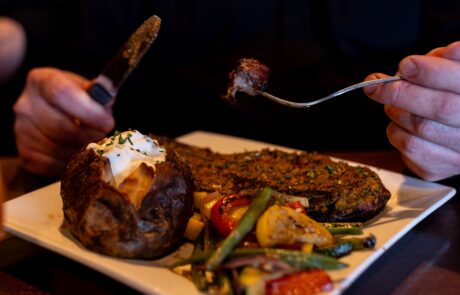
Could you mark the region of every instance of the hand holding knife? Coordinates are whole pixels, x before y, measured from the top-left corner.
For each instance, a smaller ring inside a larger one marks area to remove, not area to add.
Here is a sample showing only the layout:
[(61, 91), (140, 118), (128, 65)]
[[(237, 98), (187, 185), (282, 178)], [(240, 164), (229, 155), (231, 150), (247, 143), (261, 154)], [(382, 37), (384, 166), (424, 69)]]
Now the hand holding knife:
[(112, 99), (117, 95), (119, 89), (127, 78), (136, 67), (142, 58), (156, 38), (160, 28), (161, 20), (158, 16), (153, 15), (142, 24), (129, 38), (123, 46), (112, 59), (99, 76), (98, 76), (87, 90), (88, 94), (96, 101), (103, 105), (107, 104)]

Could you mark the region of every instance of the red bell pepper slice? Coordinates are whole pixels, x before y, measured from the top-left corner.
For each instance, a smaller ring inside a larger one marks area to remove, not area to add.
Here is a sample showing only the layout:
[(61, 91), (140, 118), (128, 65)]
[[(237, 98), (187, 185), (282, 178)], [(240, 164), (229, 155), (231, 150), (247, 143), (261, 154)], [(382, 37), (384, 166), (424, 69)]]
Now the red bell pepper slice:
[(231, 214), (236, 208), (241, 207), (248, 207), (251, 202), (251, 196), (246, 193), (238, 193), (236, 194), (230, 195), (219, 199), (213, 206), (211, 209), (211, 222), (215, 229), (223, 236), (228, 236), (230, 233), (236, 226), (239, 220)]
[(292, 202), (286, 205), (286, 206), (296, 210), (297, 211), (304, 214), (307, 214), (305, 209), (302, 205), (300, 201), (295, 201), (293, 202)]
[(308, 269), (298, 272), (292, 273), (276, 279), (267, 281), (266, 284), (266, 295), (291, 294), (301, 294), (305, 295), (316, 294), (323, 292), (329, 291), (333, 289), (333, 284), (331, 279), (326, 271), (322, 269)]

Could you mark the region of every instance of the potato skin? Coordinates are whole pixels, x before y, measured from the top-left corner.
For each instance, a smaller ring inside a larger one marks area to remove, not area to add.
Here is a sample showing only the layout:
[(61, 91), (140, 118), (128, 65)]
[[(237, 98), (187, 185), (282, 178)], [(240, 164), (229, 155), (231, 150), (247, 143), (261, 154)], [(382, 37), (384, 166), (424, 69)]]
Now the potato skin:
[(100, 253), (116, 257), (126, 258), (149, 259), (156, 258), (166, 255), (174, 248), (184, 232), (188, 221), (192, 214), (194, 188), (190, 169), (180, 157), (170, 148), (167, 152), (166, 161), (156, 165), (152, 183), (139, 208), (135, 207), (126, 195), (107, 182), (103, 180), (105, 169), (110, 169), (108, 159), (98, 155), (91, 149), (82, 149), (67, 163), (61, 178), (61, 195), (63, 203), (64, 220), (73, 235), (87, 248)]

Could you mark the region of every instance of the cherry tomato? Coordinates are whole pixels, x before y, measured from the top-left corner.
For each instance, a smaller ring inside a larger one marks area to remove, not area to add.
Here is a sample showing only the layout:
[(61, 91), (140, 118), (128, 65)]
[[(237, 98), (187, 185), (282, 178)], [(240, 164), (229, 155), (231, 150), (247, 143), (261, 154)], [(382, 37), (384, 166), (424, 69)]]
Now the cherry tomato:
[(266, 295), (291, 294), (295, 295), (299, 294), (306, 295), (316, 294), (332, 290), (333, 286), (332, 281), (327, 272), (321, 269), (309, 269), (298, 272), (289, 274), (277, 279), (271, 280), (266, 282)]

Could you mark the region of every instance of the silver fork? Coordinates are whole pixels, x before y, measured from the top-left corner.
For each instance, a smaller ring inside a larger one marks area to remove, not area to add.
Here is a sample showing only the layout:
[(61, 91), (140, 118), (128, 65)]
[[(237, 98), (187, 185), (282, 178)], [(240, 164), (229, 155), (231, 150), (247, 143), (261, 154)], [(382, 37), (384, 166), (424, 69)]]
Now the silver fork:
[(278, 103), (289, 107), (300, 108), (307, 108), (325, 101), (353, 90), (365, 87), (366, 86), (382, 83), (385, 83), (404, 79), (400, 76), (394, 76), (390, 77), (372, 80), (359, 83), (350, 86), (335, 92), (325, 97), (315, 100), (307, 102), (294, 102), (283, 99), (263, 91), (258, 91), (258, 95), (259, 94), (265, 97)]

